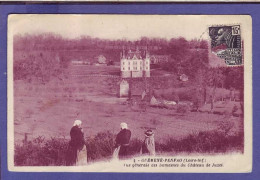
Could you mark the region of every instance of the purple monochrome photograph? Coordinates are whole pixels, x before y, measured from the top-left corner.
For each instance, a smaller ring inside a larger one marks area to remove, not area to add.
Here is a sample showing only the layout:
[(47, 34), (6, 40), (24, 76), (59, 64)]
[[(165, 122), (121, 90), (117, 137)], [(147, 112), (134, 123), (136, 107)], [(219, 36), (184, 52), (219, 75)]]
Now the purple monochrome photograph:
[[(10, 136), (14, 140), (9, 139), (12, 166), (20, 168), (54, 167), (45, 171), (55, 171), (56, 167), (63, 167), (65, 172), (74, 168), (79, 171), (132, 172), (203, 172), (250, 171), (251, 138), (250, 133), (251, 128), (250, 110), (250, 93), (245, 95), (246, 85), (250, 86), (250, 77), (245, 69), (251, 62), (249, 30), (245, 30), (246, 18), (231, 16), (193, 16), (131, 15), (12, 15), (9, 20), (8, 42), (12, 42), (9, 51), (11, 59), (12, 79), (10, 83), (12, 88), (12, 120), (8, 128)], [(249, 169), (237, 169), (234, 157), (244, 162)]]

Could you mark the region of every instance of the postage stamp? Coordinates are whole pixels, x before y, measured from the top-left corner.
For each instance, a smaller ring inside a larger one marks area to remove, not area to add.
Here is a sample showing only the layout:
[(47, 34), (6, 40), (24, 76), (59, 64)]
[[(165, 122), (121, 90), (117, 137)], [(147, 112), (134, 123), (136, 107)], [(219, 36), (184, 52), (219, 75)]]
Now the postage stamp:
[(243, 57), (241, 35), (241, 29), (240, 25), (233, 25), (231, 26), (215, 26), (209, 27), (209, 34), (211, 41), (211, 51), (216, 54), (216, 55), (222, 59), (224, 59), (226, 64), (234, 66), (235, 65), (242, 65), (243, 61)]
[[(252, 168), (252, 25), (250, 16), (162, 15), (106, 15), (94, 14), (90, 15), (50, 14), (13, 14), (8, 16), (8, 167), (10, 171), (51, 172), (207, 172), (250, 172)], [(213, 22), (225, 25), (222, 26), (209, 26)]]

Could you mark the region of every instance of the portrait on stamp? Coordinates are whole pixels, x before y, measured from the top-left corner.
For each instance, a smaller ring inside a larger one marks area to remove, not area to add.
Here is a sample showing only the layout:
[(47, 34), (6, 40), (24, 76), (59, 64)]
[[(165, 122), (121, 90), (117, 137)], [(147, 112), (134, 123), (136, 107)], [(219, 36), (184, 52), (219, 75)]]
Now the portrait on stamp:
[(252, 54), (251, 50), (252, 34), (251, 20), (249, 16), (151, 15), (43, 15), (15, 14), (8, 17), (8, 170), (19, 171), (127, 172), (250, 172), (252, 164), (252, 115), (251, 68)]

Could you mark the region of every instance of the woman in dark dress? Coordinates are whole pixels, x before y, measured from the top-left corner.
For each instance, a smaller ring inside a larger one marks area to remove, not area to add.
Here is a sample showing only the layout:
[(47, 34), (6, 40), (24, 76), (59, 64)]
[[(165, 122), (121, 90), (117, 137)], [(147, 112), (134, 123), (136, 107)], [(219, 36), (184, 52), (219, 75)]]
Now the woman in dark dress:
[(118, 155), (119, 159), (123, 159), (127, 158), (128, 154), (129, 144), (131, 136), (131, 132), (128, 128), (126, 123), (122, 123), (120, 124), (121, 128), (121, 131), (117, 134), (116, 139), (116, 141), (115, 150), (119, 149)]
[(76, 120), (74, 123), (73, 127), (71, 128), (70, 135), (71, 139), (69, 143), (68, 153), (67, 156), (67, 160), (66, 164), (70, 166), (75, 165), (85, 165), (87, 162), (87, 153), (84, 139), (84, 135), (83, 131), (81, 127), (82, 122), (80, 120)]

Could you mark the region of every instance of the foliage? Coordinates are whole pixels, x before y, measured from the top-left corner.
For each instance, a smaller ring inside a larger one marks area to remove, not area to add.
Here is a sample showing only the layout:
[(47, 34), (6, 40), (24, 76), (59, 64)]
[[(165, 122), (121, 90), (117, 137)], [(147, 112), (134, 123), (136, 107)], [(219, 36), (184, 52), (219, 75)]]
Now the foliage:
[(229, 136), (224, 133), (223, 133), (216, 131), (207, 131), (205, 132), (200, 132), (197, 134), (191, 134), (184, 138), (180, 140), (172, 139), (174, 138), (169, 138), (166, 143), (158, 143), (156, 147), (157, 151), (166, 152), (170, 152), (174, 151), (175, 152), (196, 153), (223, 153), (235, 151), (243, 152), (244, 142), (244, 138), (242, 133), (235, 135)]
[(203, 97), (203, 93), (201, 88), (197, 88), (194, 92), (195, 92), (192, 97), (193, 106), (196, 108), (197, 111), (204, 103), (205, 97)]
[(229, 135), (230, 131), (233, 129), (234, 125), (234, 123), (229, 121), (223, 121), (219, 123), (218, 127), (218, 131), (222, 133), (220, 134), (224, 134), (225, 136)]
[(185, 88), (181, 88), (181, 90), (180, 90), (177, 92), (176, 92), (178, 95), (180, 101), (190, 101), (192, 102), (195, 91), (195, 90), (194, 88), (186, 87)]
[(123, 39), (113, 40), (94, 38), (87, 36), (83, 36), (77, 39), (68, 39), (52, 33), (45, 33), (38, 35), (18, 35), (14, 36), (14, 79), (26, 79), (30, 81), (35, 78), (43, 82), (48, 81), (51, 77), (58, 76), (65, 74), (65, 70), (71, 60), (81, 60), (88, 61), (92, 64), (95, 58), (100, 54), (104, 55), (109, 63), (107, 65), (112, 65), (120, 60), (120, 54), (124, 47), (134, 49), (138, 46), (140, 49), (145, 50), (147, 47), (151, 54), (167, 55), (170, 57), (169, 61), (160, 64), (161, 68), (176, 75), (186, 74), (189, 78), (189, 81), (193, 81), (200, 86), (205, 89), (205, 86), (229, 88), (234, 88), (243, 91), (243, 67), (223, 68), (210, 68), (208, 62), (208, 42), (204, 40), (198, 40), (194, 39), (189, 41), (182, 37), (178, 38), (173, 38), (169, 40), (161, 38), (152, 38), (142, 37), (138, 40), (130, 41)]
[[(223, 153), (235, 151), (243, 152), (244, 140), (243, 134), (241, 133), (233, 135), (228, 135), (229, 128), (224, 129), (226, 130), (220, 131), (213, 131), (201, 132), (197, 134), (191, 134), (181, 139), (168, 138), (165, 142), (155, 142), (156, 148), (157, 153), (166, 153), (170, 152), (179, 153)], [(66, 157), (68, 146), (69, 141), (64, 138), (52, 138), (47, 140), (40, 136), (31, 141), (25, 142), (21, 145), (17, 144), (15, 146), (15, 151), (14, 162), (16, 166), (49, 166), (51, 165), (56, 166), (65, 165)], [(98, 134), (94, 137), (90, 137), (86, 139), (86, 143), (88, 156), (88, 161), (94, 161), (111, 158), (114, 146), (115, 139), (115, 135), (110, 132), (103, 132)], [(142, 141), (138, 139), (133, 139), (130, 141), (129, 152), (129, 156), (134, 156), (140, 153), (140, 149), (142, 144)]]
[(19, 166), (23, 166), (27, 165), (32, 166), (36, 166), (59, 165), (63, 165), (65, 164), (67, 145), (68, 147), (68, 142), (66, 139), (56, 138), (52, 138), (49, 140), (45, 140), (43, 137), (39, 136), (39, 137), (34, 139), (34, 140), (28, 142), (24, 142), (22, 145), (16, 144), (15, 147), (15, 156), (14, 154), (15, 165)]
[(25, 59), (14, 59), (14, 80), (22, 80), (20, 79), (31, 81), (32, 79), (36, 79), (39, 81), (44, 83), (47, 82), (53, 77), (59, 76), (62, 72), (62, 69), (60, 64), (60, 60), (57, 54), (48, 52), (30, 53), (30, 51)]
[(115, 139), (115, 135), (109, 132), (101, 132), (103, 133), (99, 133), (94, 137), (93, 138), (91, 137), (86, 139), (86, 143), (88, 154), (88, 160), (91, 161), (103, 158), (104, 157), (108, 157), (112, 155)]
[(213, 87), (223, 87), (229, 89), (235, 89), (239, 90), (243, 89), (244, 83), (243, 79), (244, 80), (243, 76), (244, 72), (243, 67), (234, 67), (230, 68), (212, 68), (208, 69), (207, 74), (206, 74), (208, 78), (207, 79), (207, 84)]
[(177, 113), (182, 113), (183, 114), (188, 112), (189, 110), (189, 106), (187, 105), (177, 105)]

